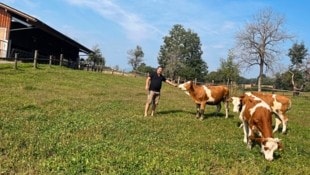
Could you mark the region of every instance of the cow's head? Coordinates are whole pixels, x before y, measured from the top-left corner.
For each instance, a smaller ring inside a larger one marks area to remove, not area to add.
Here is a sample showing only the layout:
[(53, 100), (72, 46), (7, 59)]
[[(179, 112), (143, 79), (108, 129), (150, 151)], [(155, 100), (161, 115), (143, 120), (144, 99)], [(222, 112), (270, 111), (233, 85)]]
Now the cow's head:
[(272, 161), (274, 157), (273, 156), (274, 151), (278, 150), (276, 149), (282, 150), (282, 145), (280, 141), (280, 139), (276, 138), (259, 138), (258, 141), (259, 142), (261, 143), (261, 151), (264, 155), (265, 159), (269, 161)]
[(240, 112), (242, 107), (241, 98), (239, 97), (231, 97), (231, 101), (233, 105), (233, 112)]
[(188, 81), (182, 84), (178, 85), (178, 89), (179, 88), (184, 91), (188, 91), (193, 85), (193, 82), (192, 81)]

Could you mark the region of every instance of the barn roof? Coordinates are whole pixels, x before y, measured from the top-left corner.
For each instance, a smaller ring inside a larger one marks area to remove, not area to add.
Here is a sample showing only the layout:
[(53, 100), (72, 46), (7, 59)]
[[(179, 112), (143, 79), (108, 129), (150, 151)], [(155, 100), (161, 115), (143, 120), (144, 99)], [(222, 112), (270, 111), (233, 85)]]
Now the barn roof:
[(58, 31), (36, 18), (20, 11), (7, 5), (0, 3), (0, 10), (4, 11), (4, 13), (7, 13), (10, 19), (8, 39), (11, 43), (11, 49), (17, 48), (16, 49), (24, 50), (30, 52), (34, 50), (38, 50), (43, 55), (57, 55), (62, 54), (66, 57), (73, 60), (78, 59), (75, 57), (79, 57), (80, 52), (87, 54), (92, 53), (93, 51)]

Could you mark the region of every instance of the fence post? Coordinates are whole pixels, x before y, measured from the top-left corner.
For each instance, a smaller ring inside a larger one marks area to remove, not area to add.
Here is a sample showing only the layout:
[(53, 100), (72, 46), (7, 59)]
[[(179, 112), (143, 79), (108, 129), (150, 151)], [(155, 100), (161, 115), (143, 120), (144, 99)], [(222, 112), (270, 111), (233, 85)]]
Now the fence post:
[(77, 61), (77, 68), (79, 71), (81, 67), (80, 62), (80, 58), (78, 56)]
[(50, 55), (49, 58), (49, 67), (51, 67), (52, 61), (52, 55)]
[(36, 70), (37, 67), (37, 60), (38, 54), (38, 50), (35, 50), (34, 57), (34, 61), (33, 65)]
[(18, 53), (15, 53), (14, 58), (14, 68), (16, 71), (17, 67), (17, 61)]
[(60, 54), (60, 59), (59, 66), (62, 66), (63, 56), (63, 54)]

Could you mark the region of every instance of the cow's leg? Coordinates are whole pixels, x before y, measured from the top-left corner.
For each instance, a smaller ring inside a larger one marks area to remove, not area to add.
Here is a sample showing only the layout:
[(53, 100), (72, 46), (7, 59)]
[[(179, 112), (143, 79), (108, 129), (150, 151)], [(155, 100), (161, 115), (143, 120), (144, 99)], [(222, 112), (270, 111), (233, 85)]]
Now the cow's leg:
[(215, 116), (218, 116), (219, 111), (220, 113), (221, 107), (221, 103), (220, 103), (216, 105), (217, 108)]
[(247, 127), (248, 131), (247, 146), (248, 149), (252, 149), (253, 139), (254, 141), (255, 135), (254, 137), (253, 132), (251, 128), (250, 129), (248, 125)]
[(249, 130), (248, 125), (245, 121), (242, 121), (243, 126), (244, 136), (243, 142), (247, 144), (248, 142), (248, 134)]
[(239, 118), (242, 122), (240, 126), (241, 127), (243, 128), (244, 133), (244, 137), (243, 142), (246, 143), (248, 142), (248, 138), (249, 126), (247, 122), (245, 120), (243, 115), (245, 108), (243, 107), (239, 115)]
[(281, 119), (277, 116), (275, 118), (275, 126), (273, 130), (273, 133), (277, 132), (280, 124), (282, 123)]
[(283, 129), (282, 127), (282, 133), (285, 134), (287, 129), (288, 116), (287, 118), (287, 116), (283, 114), (284, 118), (283, 116), (284, 121), (283, 119), (282, 123), (283, 127), (282, 125)]
[(225, 107), (225, 118), (228, 118), (229, 108), (229, 103), (227, 99), (224, 103)]
[(203, 120), (204, 118), (204, 112), (206, 104), (206, 102), (202, 102), (200, 105), (200, 120)]
[(196, 118), (200, 118), (201, 115), (200, 110), (200, 105), (202, 104), (196, 103)]
[(240, 123), (239, 128), (243, 128), (244, 127), (243, 116), (242, 114), (244, 113), (242, 111), (239, 115), (239, 119), (241, 120), (241, 125)]
[[(288, 118), (281, 112), (282, 113), (278, 113), (280, 114), (278, 115), (280, 119), (278, 122), (276, 119), (276, 125), (280, 125), (282, 122), (282, 134), (285, 134), (287, 129), (287, 124)], [(275, 128), (274, 131), (275, 133)]]
[(282, 132), (283, 134), (286, 133), (287, 124), (287, 120), (288, 120), (286, 116), (282, 114), (284, 113), (281, 112), (279, 113), (274, 113), (276, 114), (276, 118), (275, 118), (276, 120), (275, 127), (273, 131), (273, 133), (277, 131), (278, 131), (279, 126), (282, 122)]

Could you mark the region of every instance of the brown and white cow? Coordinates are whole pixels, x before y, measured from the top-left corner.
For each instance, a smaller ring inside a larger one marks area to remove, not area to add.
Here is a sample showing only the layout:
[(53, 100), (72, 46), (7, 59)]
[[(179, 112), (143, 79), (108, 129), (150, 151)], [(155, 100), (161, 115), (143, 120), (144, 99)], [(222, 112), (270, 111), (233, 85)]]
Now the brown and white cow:
[(252, 146), (252, 142), (260, 143), (261, 147), (261, 151), (264, 155), (265, 159), (270, 161), (273, 160), (273, 154), (277, 149), (282, 150), (282, 145), (279, 138), (273, 138), (272, 125), (272, 110), (270, 106), (264, 101), (256, 97), (250, 96), (245, 95), (240, 97), (241, 102), (239, 110), (240, 114), (240, 120), (241, 118), (243, 123), (244, 137), (244, 142), (247, 143), (249, 148), (253, 147)]
[[(286, 133), (288, 117), (287, 117), (286, 113), (291, 107), (291, 101), (288, 97), (280, 95), (275, 94), (271, 94), (258, 92), (246, 92), (244, 95), (255, 97), (257, 97), (263, 100), (264, 101), (271, 107), (272, 111), (275, 115), (276, 122), (273, 131), (274, 132), (278, 131), (279, 127), (279, 126), (282, 122), (282, 133)], [(234, 106), (233, 112), (237, 112), (239, 107), (238, 106), (240, 102), (241, 101), (237, 98), (239, 97), (232, 97), (232, 103)]]
[(229, 89), (225, 86), (214, 86), (200, 85), (196, 85), (191, 81), (189, 81), (179, 85), (178, 87), (183, 90), (186, 91), (187, 94), (192, 97), (192, 98), (196, 104), (197, 111), (196, 112), (196, 117), (201, 119), (202, 121), (204, 118), (204, 112), (206, 104), (211, 105), (216, 105), (217, 107), (217, 111), (216, 115), (221, 109), (221, 102), (224, 102), (225, 106), (226, 118), (228, 118), (228, 112), (229, 108), (228, 103), (229, 93)]

